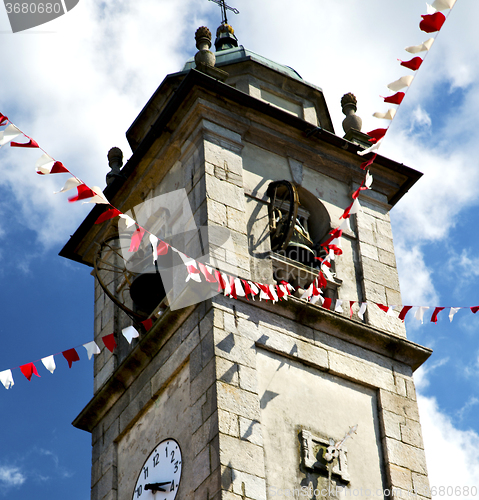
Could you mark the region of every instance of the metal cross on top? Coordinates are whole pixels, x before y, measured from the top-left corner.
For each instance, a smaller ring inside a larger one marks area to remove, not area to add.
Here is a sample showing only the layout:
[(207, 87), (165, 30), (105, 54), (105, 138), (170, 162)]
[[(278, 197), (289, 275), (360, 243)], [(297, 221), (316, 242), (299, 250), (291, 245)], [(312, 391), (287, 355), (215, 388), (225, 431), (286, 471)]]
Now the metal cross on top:
[(226, 10), (230, 10), (235, 14), (239, 14), (239, 10), (235, 8), (231, 7), (225, 3), (225, 0), (208, 0), (215, 3), (221, 7), (222, 11), (222, 23), (228, 24), (227, 23), (227, 15)]

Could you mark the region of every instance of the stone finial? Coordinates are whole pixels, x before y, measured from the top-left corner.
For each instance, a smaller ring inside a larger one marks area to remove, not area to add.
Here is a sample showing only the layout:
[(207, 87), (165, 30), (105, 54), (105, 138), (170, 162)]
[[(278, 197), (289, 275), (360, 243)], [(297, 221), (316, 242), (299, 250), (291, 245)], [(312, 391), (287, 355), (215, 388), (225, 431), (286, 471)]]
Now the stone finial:
[(109, 166), (111, 170), (106, 176), (107, 185), (111, 184), (114, 181), (115, 177), (119, 177), (123, 175), (121, 175), (121, 169), (123, 165), (123, 154), (120, 148), (114, 147), (109, 150), (107, 155)]
[(357, 110), (357, 100), (353, 93), (347, 93), (342, 97), (341, 101), (342, 111), (346, 116), (342, 123), (343, 129), (346, 134), (349, 130), (354, 129), (360, 132), (362, 125), (362, 119), (355, 114)]
[(197, 29), (195, 34), (196, 46), (199, 50), (195, 56), (195, 61), (197, 69), (200, 69), (202, 65), (210, 67), (214, 67), (216, 60), (214, 53), (209, 50), (212, 44), (212, 36), (210, 31), (207, 27), (203, 26)]

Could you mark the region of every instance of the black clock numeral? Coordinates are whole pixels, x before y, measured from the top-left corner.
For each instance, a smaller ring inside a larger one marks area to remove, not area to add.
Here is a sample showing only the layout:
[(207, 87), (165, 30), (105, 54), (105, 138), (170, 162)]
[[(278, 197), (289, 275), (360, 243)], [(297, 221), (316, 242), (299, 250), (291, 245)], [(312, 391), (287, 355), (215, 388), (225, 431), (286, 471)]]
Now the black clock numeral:
[(153, 457), (153, 466), (156, 467), (159, 463), (159, 453), (155, 453), (157, 454)]
[(137, 498), (139, 498), (142, 494), (142, 485), (141, 485), (137, 488), (136, 492), (137, 494)]
[(167, 446), (165, 450), (166, 452), (166, 458), (168, 458), (168, 448)]
[(175, 453), (173, 449), (171, 452), (171, 463), (174, 463), (174, 455)]
[(171, 481), (170, 492), (173, 491), (174, 491), (175, 487), (174, 482), (174, 480)]
[(178, 470), (178, 466), (179, 462), (177, 460), (174, 465), (174, 472), (175, 474)]
[(148, 477), (148, 467), (144, 467), (143, 469), (144, 475), (144, 479), (147, 479)]

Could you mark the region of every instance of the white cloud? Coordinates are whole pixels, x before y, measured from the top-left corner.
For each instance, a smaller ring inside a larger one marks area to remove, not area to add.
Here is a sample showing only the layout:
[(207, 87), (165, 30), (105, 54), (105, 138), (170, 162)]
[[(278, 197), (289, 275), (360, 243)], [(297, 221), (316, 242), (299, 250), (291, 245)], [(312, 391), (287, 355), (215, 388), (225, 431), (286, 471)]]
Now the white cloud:
[(423, 127), (428, 128), (431, 126), (432, 122), (431, 118), (427, 112), (420, 106), (418, 105), (414, 110), (412, 114), (412, 119), (414, 126), (419, 127)]
[(449, 357), (446, 357), (434, 362), (428, 361), (428, 363), (421, 366), (414, 372), (414, 378), (415, 386), (418, 392), (424, 392), (426, 388), (431, 384), (427, 376), (433, 371), (449, 362)]
[(471, 410), (473, 408), (479, 404), (479, 398), (478, 398), (474, 396), (470, 396), (466, 402), (460, 409), (456, 411), (456, 415), (460, 422), (464, 419), (464, 418)]
[[(418, 394), (418, 401), (429, 475), (430, 486), (438, 488), (442, 486), (447, 487), (459, 488), (477, 486), (479, 477), (479, 434), (472, 430), (461, 430), (454, 426), (451, 418), (441, 411), (436, 398), (428, 397)], [(466, 494), (466, 490), (461, 489), (461, 494), (454, 493), (453, 498), (470, 498), (472, 493)]]
[(396, 255), (400, 281), (402, 300), (404, 304), (419, 306), (434, 305), (438, 303), (438, 294), (433, 283), (432, 273), (424, 261), (424, 255), (419, 246), (406, 247), (403, 243), (397, 243), (398, 239), (396, 239)]
[(0, 466), (0, 488), (9, 488), (17, 486), (21, 486), (26, 480), (26, 476), (22, 473), (21, 469), (15, 466)]

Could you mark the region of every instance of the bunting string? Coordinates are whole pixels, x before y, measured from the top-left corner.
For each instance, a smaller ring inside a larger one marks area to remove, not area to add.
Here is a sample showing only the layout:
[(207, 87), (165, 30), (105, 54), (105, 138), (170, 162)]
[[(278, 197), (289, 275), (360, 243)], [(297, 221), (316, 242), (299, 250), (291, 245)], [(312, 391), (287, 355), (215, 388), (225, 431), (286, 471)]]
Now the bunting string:
[[(319, 264), (317, 275), (307, 289), (296, 289), (285, 281), (275, 284), (264, 284), (229, 275), (193, 259), (150, 233), (133, 219), (112, 205), (97, 186), (89, 186), (41, 148), (35, 140), (27, 135), (0, 112), (0, 127), (6, 127), (0, 134), (0, 148), (10, 143), (10, 147), (39, 149), (43, 153), (34, 166), (39, 175), (66, 173), (70, 176), (57, 194), (76, 189), (76, 194), (67, 198), (70, 203), (77, 202), (101, 204), (109, 206), (96, 220), (94, 224), (100, 224), (117, 217), (123, 219), (127, 228), (137, 225), (131, 239), (130, 252), (137, 252), (144, 236), (148, 233), (154, 264), (159, 255), (165, 255), (170, 251), (176, 252), (181, 258), (188, 272), (187, 280), (217, 285), (217, 291), (231, 298), (243, 297), (247, 300), (270, 300), (274, 303), (293, 295), (312, 304), (319, 304), (322, 308), (353, 317), (355, 313), (362, 322), (368, 308), (377, 307), (387, 315), (404, 322), (409, 311), (416, 308), (414, 317), (423, 324), (427, 311), (432, 310), (430, 322), (437, 324), (439, 314), (448, 308), (450, 323), (460, 309), (468, 309), (475, 315), (479, 310), (479, 306), (439, 307), (404, 305), (385, 305), (368, 301), (362, 302), (324, 297), (323, 292), (329, 280), (334, 279), (331, 273), (331, 262), (342, 253), (341, 238), (344, 231), (350, 231), (350, 217), (362, 210), (359, 198), (362, 191), (371, 189), (373, 178), (368, 168), (374, 163), (379, 147), (390, 127), (378, 128), (368, 133), (372, 146), (357, 153), (361, 156), (374, 152), (372, 156), (361, 164), (361, 169), (366, 171), (364, 179), (351, 196), (352, 201), (340, 217), (341, 224), (330, 232), (322, 244), (326, 257), (316, 257)], [(427, 14), (423, 16), (419, 26), (423, 32), (437, 34), (419, 45), (407, 47), (406, 51), (412, 54), (427, 52), (424, 58), (416, 56), (407, 61), (399, 60), (401, 66), (415, 72), (421, 67), (439, 31), (457, 0), (435, 0), (428, 8)], [(17, 367), (0, 371), (0, 381), (7, 390), (14, 385), (12, 370), (19, 369), (30, 382), (34, 375), (40, 377), (36, 364), (41, 363), (51, 374), (56, 370), (55, 356), (62, 355), (70, 367), (80, 359), (77, 349), (84, 346), (89, 360), (102, 351), (94, 340), (86, 343)], [(383, 98), (384, 102), (400, 106), (405, 96), (403, 89), (411, 86), (414, 76), (407, 74), (387, 86), (395, 94)], [(122, 334), (130, 345), (140, 334), (137, 328), (131, 326), (122, 330)], [(102, 337), (104, 347), (113, 353), (117, 346), (114, 333)], [(385, 112), (376, 112), (373, 116), (393, 122), (398, 109), (389, 109)], [(147, 332), (153, 325), (154, 318), (150, 317), (141, 323)], [(17, 137), (26, 142), (16, 142)], [(446, 17), (443, 10), (450, 10)]]
[[(382, 98), (385, 103), (393, 104), (399, 106), (396, 109), (392, 108), (384, 112), (375, 112), (373, 116), (380, 119), (390, 120), (389, 126), (385, 128), (378, 128), (367, 133), (370, 137), (371, 147), (359, 152), (358, 155), (363, 156), (378, 150), (395, 117), (400, 106), (415, 77), (416, 73), (424, 62), (443, 25), (450, 14), (457, 0), (435, 0), (431, 5), (427, 4), (427, 14), (421, 16), (422, 19), (419, 24), (419, 29), (424, 32), (429, 34), (434, 33), (433, 37), (429, 38), (421, 44), (407, 47), (404, 49), (410, 54), (417, 54), (425, 52), (424, 57), (416, 56), (409, 60), (405, 61), (398, 59), (401, 67), (404, 67), (414, 72), (414, 75), (405, 75), (387, 85), (388, 89), (395, 94)], [(448, 11), (446, 16), (442, 11)]]

